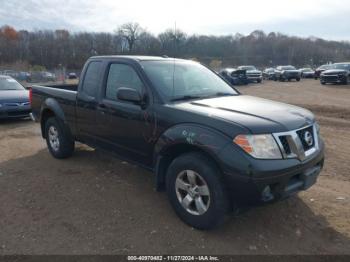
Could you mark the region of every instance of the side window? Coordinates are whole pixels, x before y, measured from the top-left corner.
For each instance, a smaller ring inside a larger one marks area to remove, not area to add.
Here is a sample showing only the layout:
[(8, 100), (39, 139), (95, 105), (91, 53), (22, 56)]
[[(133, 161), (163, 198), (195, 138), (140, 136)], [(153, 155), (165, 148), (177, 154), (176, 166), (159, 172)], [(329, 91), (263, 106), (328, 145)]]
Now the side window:
[(102, 62), (96, 61), (92, 61), (94, 62), (90, 62), (86, 71), (83, 83), (83, 92), (90, 96), (95, 97), (96, 97), (100, 76), (101, 76)]
[(142, 90), (143, 86), (142, 82), (135, 71), (131, 66), (124, 64), (111, 64), (109, 70), (106, 88), (106, 98), (109, 99), (113, 100), (117, 100), (117, 92), (118, 88), (123, 87), (131, 88), (136, 90), (142, 93)]

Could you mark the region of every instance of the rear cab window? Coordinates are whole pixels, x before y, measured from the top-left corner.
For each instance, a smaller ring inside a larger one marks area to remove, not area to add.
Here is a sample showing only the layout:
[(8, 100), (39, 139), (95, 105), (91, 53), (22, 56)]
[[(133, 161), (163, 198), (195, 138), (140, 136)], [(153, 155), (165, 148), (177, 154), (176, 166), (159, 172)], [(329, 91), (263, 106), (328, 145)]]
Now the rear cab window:
[(100, 61), (93, 61), (91, 62), (90, 62), (86, 71), (82, 86), (82, 91), (87, 95), (92, 97), (96, 97), (98, 92), (101, 74), (102, 72), (102, 62)]

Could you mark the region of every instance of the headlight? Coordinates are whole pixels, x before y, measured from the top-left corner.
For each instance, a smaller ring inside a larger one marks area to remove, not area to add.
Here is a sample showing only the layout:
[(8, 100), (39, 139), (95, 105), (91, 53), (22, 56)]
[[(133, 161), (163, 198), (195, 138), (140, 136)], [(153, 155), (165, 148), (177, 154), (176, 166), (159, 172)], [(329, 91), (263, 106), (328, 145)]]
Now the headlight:
[(256, 158), (263, 159), (281, 159), (282, 157), (280, 150), (275, 140), (271, 134), (263, 134), (261, 135), (239, 135), (234, 138), (233, 142), (239, 146), (247, 153)]

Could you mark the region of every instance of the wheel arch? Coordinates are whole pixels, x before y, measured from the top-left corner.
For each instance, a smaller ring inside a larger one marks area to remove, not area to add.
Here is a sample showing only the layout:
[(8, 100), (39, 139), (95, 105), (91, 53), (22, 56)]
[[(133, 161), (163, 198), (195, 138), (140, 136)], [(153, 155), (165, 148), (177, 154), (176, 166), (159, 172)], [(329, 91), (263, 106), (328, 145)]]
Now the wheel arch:
[(55, 99), (51, 98), (47, 98), (42, 105), (41, 109), (40, 120), (42, 137), (45, 138), (46, 138), (45, 133), (45, 124), (47, 120), (51, 117), (56, 117), (64, 123), (65, 121), (65, 115), (61, 107), (58, 102)]
[(198, 152), (204, 155), (221, 171), (223, 170), (220, 166), (219, 154), (221, 151), (230, 141), (228, 137), (217, 131), (209, 128), (190, 124), (186, 124), (173, 127), (164, 133), (159, 139), (155, 146), (154, 159), (156, 186), (157, 191), (165, 191), (165, 180), (167, 171), (169, 166), (173, 160), (183, 154), (191, 152)]

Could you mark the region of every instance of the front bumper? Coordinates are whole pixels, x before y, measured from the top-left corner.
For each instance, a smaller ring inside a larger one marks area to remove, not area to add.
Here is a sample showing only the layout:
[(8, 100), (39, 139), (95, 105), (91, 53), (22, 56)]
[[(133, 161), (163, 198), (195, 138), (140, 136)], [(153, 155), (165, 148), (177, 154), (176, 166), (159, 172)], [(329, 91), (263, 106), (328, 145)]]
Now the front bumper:
[(248, 81), (253, 82), (257, 81), (261, 81), (262, 79), (262, 75), (257, 76), (259, 75), (247, 75), (247, 77)]
[(334, 74), (336, 75), (321, 75), (320, 80), (321, 82), (326, 83), (342, 83), (346, 81), (347, 76), (345, 75), (340, 75)]
[[(254, 159), (247, 162), (244, 156), (238, 157), (234, 161), (227, 155), (232, 149), (227, 148), (222, 151), (222, 156), (226, 155), (225, 163), (222, 167), (224, 170), (226, 184), (232, 198), (237, 204), (252, 205), (267, 203), (282, 199), (292, 195), (298, 192), (309, 188), (316, 183), (318, 177), (323, 167), (324, 161), (324, 143), (320, 140), (319, 150), (307, 159), (303, 161), (296, 159), (268, 160), (262, 160)], [(228, 163), (232, 160), (232, 164)]]
[(283, 74), (283, 78), (286, 79), (299, 79), (301, 77), (300, 74), (294, 73), (286, 73), (288, 74)]
[(29, 116), (29, 115), (31, 111), (31, 107), (29, 106), (22, 106), (21, 108), (11, 109), (4, 108), (0, 108), (0, 119), (18, 118), (30, 117)]

